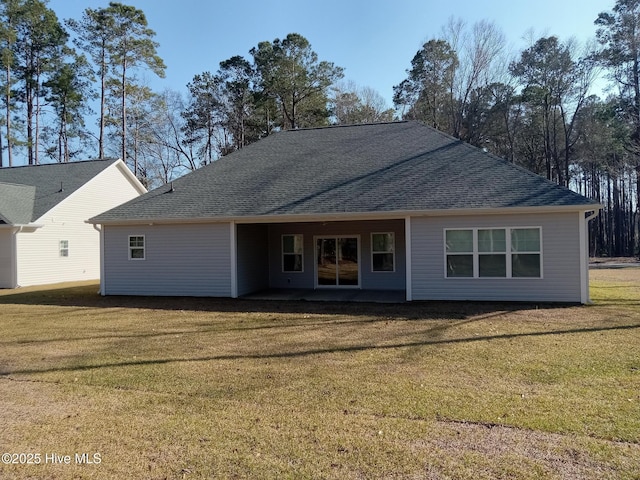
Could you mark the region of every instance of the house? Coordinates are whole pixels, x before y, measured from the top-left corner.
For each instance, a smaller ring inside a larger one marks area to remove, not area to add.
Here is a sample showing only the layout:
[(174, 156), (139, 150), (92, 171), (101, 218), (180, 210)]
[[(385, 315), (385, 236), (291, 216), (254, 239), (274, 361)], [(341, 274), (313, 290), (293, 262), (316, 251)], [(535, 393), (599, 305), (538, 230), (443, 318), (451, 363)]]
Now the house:
[(102, 295), (156, 295), (237, 297), (266, 289), (353, 289), (402, 291), (406, 300), (477, 300), (589, 302), (587, 224), (600, 208), (597, 203), (468, 144), (414, 121), (295, 130), (276, 133), (183, 177), (89, 220), (101, 228), (103, 241), (101, 287)]
[(93, 225), (86, 223), (87, 219), (146, 192), (145, 188), (135, 177), (121, 160), (110, 159), (5, 168), (0, 169), (0, 288), (6, 288), (71, 281), (98, 279), (100, 272), (100, 235)]

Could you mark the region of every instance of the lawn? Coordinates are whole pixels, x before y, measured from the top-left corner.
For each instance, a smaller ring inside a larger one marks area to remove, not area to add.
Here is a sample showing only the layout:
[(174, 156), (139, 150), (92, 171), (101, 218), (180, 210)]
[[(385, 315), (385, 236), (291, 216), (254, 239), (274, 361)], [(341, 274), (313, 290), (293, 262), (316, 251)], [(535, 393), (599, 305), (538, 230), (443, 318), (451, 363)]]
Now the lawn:
[(335, 478), (486, 479), (640, 479), (640, 268), (592, 271), (592, 306), (461, 303), (420, 303), (393, 305), (99, 297), (93, 284), (0, 291), (0, 431), (0, 479), (76, 479)]

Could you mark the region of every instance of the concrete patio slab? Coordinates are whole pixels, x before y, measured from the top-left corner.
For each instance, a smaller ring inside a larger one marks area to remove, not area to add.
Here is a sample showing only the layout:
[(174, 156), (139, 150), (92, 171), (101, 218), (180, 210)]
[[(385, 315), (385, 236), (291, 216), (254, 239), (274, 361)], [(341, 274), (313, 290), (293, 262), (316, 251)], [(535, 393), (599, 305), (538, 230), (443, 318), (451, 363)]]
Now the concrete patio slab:
[(406, 300), (406, 295), (404, 291), (398, 290), (372, 290), (350, 289), (317, 289), (313, 290), (301, 289), (270, 289), (242, 296), (241, 298), (252, 300), (282, 300), (315, 301), (340, 302), (361, 302), (384, 303), (404, 303)]

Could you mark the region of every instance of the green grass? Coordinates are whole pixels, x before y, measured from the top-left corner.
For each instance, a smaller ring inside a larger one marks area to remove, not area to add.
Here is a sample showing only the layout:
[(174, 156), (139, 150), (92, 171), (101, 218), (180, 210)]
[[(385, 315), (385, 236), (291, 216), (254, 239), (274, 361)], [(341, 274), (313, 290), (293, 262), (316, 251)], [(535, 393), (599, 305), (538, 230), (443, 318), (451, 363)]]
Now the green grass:
[[(0, 478), (142, 478), (146, 479), (263, 478), (310, 478), (639, 479), (640, 469), (640, 269), (593, 272), (592, 305), (586, 307), (506, 304), (428, 303), (385, 305), (239, 301), (206, 299), (99, 298), (95, 285), (0, 292), (0, 453), (41, 453), (41, 465), (0, 465)], [(69, 454), (100, 453), (100, 465), (43, 465), (45, 453)]]

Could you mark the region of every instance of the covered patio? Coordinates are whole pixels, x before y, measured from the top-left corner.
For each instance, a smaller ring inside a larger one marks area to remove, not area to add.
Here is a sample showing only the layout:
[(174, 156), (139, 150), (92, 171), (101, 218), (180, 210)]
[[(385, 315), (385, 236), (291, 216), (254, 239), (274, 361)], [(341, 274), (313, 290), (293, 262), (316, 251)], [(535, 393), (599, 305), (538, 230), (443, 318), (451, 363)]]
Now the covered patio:
[(255, 296), (294, 300), (365, 301), (406, 301), (407, 270), (405, 219), (390, 218), (382, 220), (370, 220), (267, 223), (259, 224), (236, 224), (234, 235), (234, 248), (237, 296), (250, 299)]

